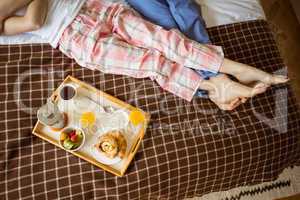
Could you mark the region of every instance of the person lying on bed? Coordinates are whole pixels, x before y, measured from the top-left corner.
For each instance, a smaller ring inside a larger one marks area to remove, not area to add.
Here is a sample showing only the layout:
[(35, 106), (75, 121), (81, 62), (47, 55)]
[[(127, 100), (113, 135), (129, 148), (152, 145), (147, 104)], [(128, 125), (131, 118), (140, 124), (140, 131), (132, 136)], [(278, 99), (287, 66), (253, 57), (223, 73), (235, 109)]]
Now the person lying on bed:
[[(1, 0), (0, 7), (2, 30), (3, 35), (13, 35), (25, 32), (30, 32), (39, 36), (48, 42), (55, 48), (59, 47), (62, 52), (71, 58), (75, 59), (78, 64), (93, 70), (97, 69), (105, 73), (126, 75), (137, 78), (143, 78), (148, 77), (155, 81), (164, 89), (188, 101), (192, 100), (198, 89), (208, 90), (209, 97), (220, 109), (231, 110), (235, 108), (247, 99), (263, 92), (271, 85), (288, 82), (288, 78), (284, 76), (273, 75), (247, 65), (224, 58), (222, 48), (218, 46), (201, 44), (191, 40), (174, 30), (167, 30), (142, 18), (132, 10), (121, 4), (109, 2), (104, 0), (49, 0), (47, 10), (47, 0)], [(207, 80), (204, 79), (192, 69), (207, 71), (220, 74)], [(27, 5), (25, 16), (14, 16), (15, 11)], [(231, 80), (228, 75), (234, 76), (239, 82)]]

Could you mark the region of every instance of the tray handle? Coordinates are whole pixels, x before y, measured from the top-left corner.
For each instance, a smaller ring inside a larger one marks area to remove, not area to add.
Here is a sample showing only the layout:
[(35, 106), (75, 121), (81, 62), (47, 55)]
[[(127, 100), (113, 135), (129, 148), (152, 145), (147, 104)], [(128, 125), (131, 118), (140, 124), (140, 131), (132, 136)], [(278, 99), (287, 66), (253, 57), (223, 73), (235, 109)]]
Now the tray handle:
[(59, 98), (57, 93), (54, 93), (52, 99), (54, 102), (58, 101), (58, 97)]
[(134, 144), (132, 149), (130, 153), (131, 154), (136, 153), (134, 152), (138, 149), (137, 148), (139, 145), (141, 141), (141, 138), (139, 137), (135, 144)]

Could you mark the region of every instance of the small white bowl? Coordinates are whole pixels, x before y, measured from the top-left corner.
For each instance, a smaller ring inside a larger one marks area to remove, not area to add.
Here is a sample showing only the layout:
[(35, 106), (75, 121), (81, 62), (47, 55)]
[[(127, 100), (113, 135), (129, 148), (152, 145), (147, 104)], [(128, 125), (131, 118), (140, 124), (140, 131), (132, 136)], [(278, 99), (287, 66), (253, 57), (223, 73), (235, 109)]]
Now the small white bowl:
[(79, 146), (75, 149), (70, 149), (72, 150), (67, 149), (64, 147), (62, 141), (63, 143), (62, 139), (61, 141), (59, 137), (59, 143), (63, 149), (64, 149), (68, 151), (74, 152), (77, 151), (82, 148), (85, 142), (86, 137), (85, 133), (81, 128), (75, 127), (66, 127), (60, 132), (60, 136), (64, 131), (64, 133), (68, 133), (72, 131), (73, 130), (80, 130), (82, 133), (83, 138), (81, 143), (80, 146)]

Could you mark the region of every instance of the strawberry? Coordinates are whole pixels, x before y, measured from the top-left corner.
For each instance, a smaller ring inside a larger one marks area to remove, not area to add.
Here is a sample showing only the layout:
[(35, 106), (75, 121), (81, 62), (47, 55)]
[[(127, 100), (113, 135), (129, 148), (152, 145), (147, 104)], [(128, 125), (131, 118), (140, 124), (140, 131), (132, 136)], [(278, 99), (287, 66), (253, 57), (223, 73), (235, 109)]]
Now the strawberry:
[(76, 131), (74, 130), (72, 131), (68, 134), (70, 138), (75, 135), (76, 135)]
[(75, 134), (73, 135), (72, 135), (70, 139), (71, 139), (72, 142), (76, 142), (77, 140), (77, 135)]

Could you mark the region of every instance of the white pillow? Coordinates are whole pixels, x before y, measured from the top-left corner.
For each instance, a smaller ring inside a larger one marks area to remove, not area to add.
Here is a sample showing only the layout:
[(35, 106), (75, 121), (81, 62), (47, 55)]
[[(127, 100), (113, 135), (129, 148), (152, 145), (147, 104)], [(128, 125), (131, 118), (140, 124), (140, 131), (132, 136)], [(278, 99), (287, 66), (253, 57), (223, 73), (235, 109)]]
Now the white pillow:
[(207, 27), (211, 27), (240, 22), (261, 19), (265, 19), (265, 14), (259, 0), (194, 0), (201, 6), (203, 17), (206, 22)]

